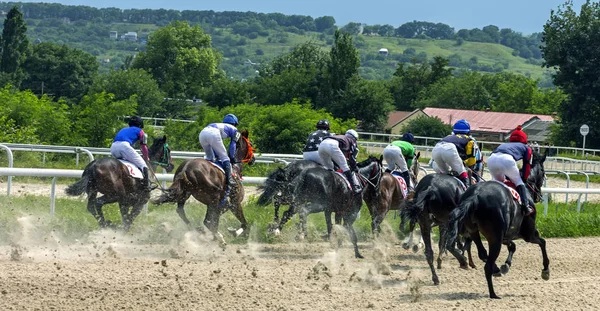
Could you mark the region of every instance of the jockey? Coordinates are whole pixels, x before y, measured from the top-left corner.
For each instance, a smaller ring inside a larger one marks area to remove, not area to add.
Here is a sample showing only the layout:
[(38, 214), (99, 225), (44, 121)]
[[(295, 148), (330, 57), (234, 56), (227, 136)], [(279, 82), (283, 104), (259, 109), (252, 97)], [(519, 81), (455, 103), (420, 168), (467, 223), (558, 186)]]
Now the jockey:
[(467, 188), (469, 184), (468, 176), (464, 165), (470, 167), (476, 164), (475, 154), (476, 144), (475, 140), (470, 135), (470, 124), (465, 120), (461, 119), (456, 122), (453, 127), (453, 133), (445, 137), (439, 142), (435, 146), (432, 151), (432, 158), (435, 162), (441, 174), (447, 174), (450, 169), (458, 173), (458, 177)]
[(478, 183), (484, 180), (481, 177), (483, 173), (483, 166), (484, 164), (483, 159), (483, 155), (480, 150), (476, 141), (475, 140), (474, 146), (475, 150), (474, 154), (475, 154), (476, 163), (472, 166), (469, 168), (472, 170), (476, 173), (474, 177)]
[(401, 140), (390, 142), (392, 143), (383, 149), (383, 156), (388, 166), (386, 172), (390, 173), (398, 167), (401, 175), (405, 181), (408, 189), (412, 189), (412, 186), (410, 182), (409, 169), (412, 165), (412, 162), (415, 155), (415, 151), (413, 146), (414, 138), (413, 134), (409, 131), (402, 136)]
[[(232, 175), (232, 163), (235, 163), (235, 157), (237, 142), (241, 137), (241, 135), (236, 127), (238, 124), (238, 118), (232, 114), (227, 114), (223, 119), (222, 123), (211, 123), (202, 130), (199, 135), (199, 140), (205, 153), (205, 159), (209, 161), (219, 161), (222, 163), (225, 174), (227, 186), (231, 186), (236, 185)], [(230, 143), (227, 151), (222, 140), (226, 138), (230, 138)]]
[[(521, 199), (521, 207), (525, 215), (529, 215), (534, 211), (530, 206), (535, 206), (533, 201), (529, 198), (526, 187), (523, 180), (527, 180), (530, 173), (533, 151), (527, 144), (527, 136), (522, 130), (521, 126), (518, 126), (511, 134), (509, 138), (509, 143), (503, 143), (493, 151), (487, 162), (488, 168), (493, 179), (497, 181), (503, 182), (507, 176), (515, 185)], [(523, 160), (523, 165), (520, 172), (517, 165), (518, 160)]]
[[(149, 161), (149, 153), (147, 145), (147, 135), (143, 132), (144, 123), (140, 116), (134, 116), (130, 118), (128, 123), (129, 127), (121, 129), (116, 135), (110, 148), (110, 152), (115, 158), (129, 161), (141, 169), (143, 174), (143, 180), (142, 184), (143, 190), (148, 192), (152, 190), (150, 185), (148, 167), (146, 162)], [(140, 142), (141, 157), (132, 146), (138, 141)]]
[(345, 135), (337, 135), (326, 137), (318, 148), (318, 153), (325, 167), (330, 170), (334, 170), (334, 162), (338, 165), (351, 185), (353, 192), (357, 195), (361, 190), (355, 177), (352, 172), (358, 170), (356, 157), (357, 157), (359, 150), (357, 146), (358, 133), (353, 128), (346, 131)]
[(321, 158), (319, 157), (318, 148), (321, 142), (327, 137), (331, 136), (330, 131), (329, 133), (330, 125), (327, 119), (322, 119), (317, 122), (316, 126), (317, 130), (311, 133), (308, 138), (305, 146), (303, 150), (303, 159), (312, 161), (317, 163), (323, 165)]

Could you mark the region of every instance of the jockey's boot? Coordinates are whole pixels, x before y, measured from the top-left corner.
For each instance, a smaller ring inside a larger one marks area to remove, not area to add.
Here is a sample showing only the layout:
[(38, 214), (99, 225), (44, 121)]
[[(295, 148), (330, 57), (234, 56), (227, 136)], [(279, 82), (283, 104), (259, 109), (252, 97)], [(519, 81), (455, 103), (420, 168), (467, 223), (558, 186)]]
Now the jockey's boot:
[(524, 213), (525, 216), (530, 216), (533, 212), (533, 210), (530, 205), (532, 203), (530, 199), (529, 198), (526, 187), (524, 184), (523, 184), (516, 187), (517, 192), (518, 192), (521, 199), (520, 204), (521, 208)]
[(149, 172), (147, 167), (144, 167), (142, 170), (143, 175), (142, 186), (142, 190), (148, 192), (149, 192), (152, 190), (150, 181), (149, 176)]
[(352, 188), (353, 193), (355, 194), (359, 194), (361, 191), (360, 187), (353, 177), (353, 172), (350, 170), (344, 172), (345, 177), (346, 177), (350, 184)]
[(225, 174), (226, 184), (231, 187), (231, 186), (235, 186), (236, 184), (235, 180), (233, 179), (232, 172), (232, 167), (231, 163), (227, 162), (228, 163), (224, 163), (223, 167)]
[(410, 177), (409, 172), (407, 171), (401, 173), (401, 177), (403, 178), (406, 183), (407, 189), (409, 189), (411, 188)]

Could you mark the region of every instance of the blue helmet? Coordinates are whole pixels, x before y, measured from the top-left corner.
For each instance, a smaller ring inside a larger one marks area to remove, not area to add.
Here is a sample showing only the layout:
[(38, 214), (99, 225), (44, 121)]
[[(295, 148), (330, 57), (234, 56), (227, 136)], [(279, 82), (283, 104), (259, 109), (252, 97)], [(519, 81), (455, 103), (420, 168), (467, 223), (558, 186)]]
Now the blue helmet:
[(236, 126), (238, 125), (238, 119), (235, 115), (231, 114), (227, 114), (223, 119), (222, 123), (225, 123), (230, 124)]
[(402, 137), (401, 140), (404, 141), (412, 143), (414, 142), (414, 136), (410, 131), (402, 135)]
[(469, 134), (470, 132), (470, 125), (466, 120), (462, 119), (460, 119), (454, 124), (453, 128), (453, 132), (457, 134)]

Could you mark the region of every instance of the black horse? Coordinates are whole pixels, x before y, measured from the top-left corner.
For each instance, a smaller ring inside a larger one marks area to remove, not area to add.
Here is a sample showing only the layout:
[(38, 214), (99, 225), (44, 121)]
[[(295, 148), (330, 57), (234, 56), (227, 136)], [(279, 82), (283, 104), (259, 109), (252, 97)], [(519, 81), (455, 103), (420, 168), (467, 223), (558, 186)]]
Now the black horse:
[[(549, 261), (546, 250), (546, 241), (540, 237), (535, 224), (535, 213), (525, 217), (518, 202), (513, 197), (510, 190), (505, 186), (497, 182), (482, 182), (470, 188), (463, 194), (460, 205), (451, 213), (449, 222), (447, 241), (449, 246), (455, 240), (459, 232), (463, 232), (475, 241), (480, 239), (479, 232), (488, 240), (489, 252), (484, 269), (489, 291), (490, 298), (499, 298), (493, 290), (492, 276), (498, 269), (495, 262), (500, 252), (502, 244), (507, 245), (509, 253), (505, 263), (500, 271), (504, 274), (508, 272), (516, 247), (513, 240), (521, 238), (528, 242), (540, 245), (543, 259), (542, 279), (549, 280)], [(532, 196), (535, 202), (540, 202), (542, 197), (541, 190), (545, 176), (544, 165), (545, 158), (534, 151), (531, 171), (526, 183), (528, 194)]]
[[(143, 207), (148, 201), (150, 197), (150, 192), (144, 191), (141, 186), (142, 180), (131, 177), (129, 170), (125, 165), (116, 158), (107, 157), (95, 160), (89, 163), (85, 168), (81, 179), (66, 189), (66, 194), (73, 196), (80, 195), (85, 192), (88, 196), (88, 202), (87, 206), (88, 210), (95, 218), (101, 227), (106, 227), (111, 225), (109, 221), (105, 220), (102, 210), (103, 205), (118, 202), (125, 231), (128, 231), (134, 220), (140, 213)], [(167, 136), (160, 138), (155, 138), (153, 143), (149, 150), (150, 165), (153, 171), (157, 165), (164, 167), (169, 171), (173, 170), (173, 165), (168, 146), (166, 142)], [(97, 197), (98, 192), (104, 195), (100, 197)], [(130, 211), (128, 207), (132, 207)]]
[[(433, 226), (438, 225), (440, 234), (439, 247), (439, 252), (437, 260), (438, 268), (440, 270), (442, 261), (441, 257), (446, 247), (445, 239), (447, 228), (446, 224), (450, 213), (458, 205), (461, 196), (465, 190), (462, 182), (453, 176), (435, 173), (437, 174), (430, 174), (422, 178), (415, 189), (414, 198), (407, 203), (405, 207), (401, 212), (401, 216), (402, 220), (400, 225), (401, 229), (405, 226), (406, 222), (410, 221), (411, 231), (415, 223), (419, 223), (423, 240), (425, 244), (425, 255), (432, 273), (432, 280), (436, 286), (440, 283), (433, 264), (433, 252), (431, 244), (431, 231)], [(448, 249), (461, 263), (461, 268), (467, 268), (466, 260), (454, 249)]]
[[(316, 168), (321, 167), (318, 163), (307, 160), (298, 160), (300, 161), (295, 161), (283, 168), (280, 167), (270, 173), (264, 185), (259, 188), (263, 191), (261, 194), (257, 202), (259, 206), (265, 206), (273, 200), (274, 208), (274, 219), (275, 227), (282, 226), (279, 222), (279, 212), (280, 206), (285, 204), (289, 205), (292, 200), (292, 191), (291, 182), (304, 170), (311, 168)], [(287, 210), (281, 221), (284, 223), (288, 222), (290, 216)], [(271, 229), (276, 230), (276, 228)]]
[[(362, 206), (362, 192), (358, 195), (354, 194), (346, 179), (338, 173), (318, 167), (305, 170), (292, 182), (293, 198), (289, 211), (291, 216), (298, 209), (301, 218), (302, 232), (306, 233), (306, 215), (313, 213), (324, 212), (327, 226), (327, 238), (331, 233), (332, 227), (331, 214), (335, 212), (335, 221), (337, 225), (343, 221), (343, 225), (348, 231), (353, 244), (356, 258), (363, 258), (358, 249), (356, 234), (352, 226), (358, 215)], [(358, 163), (359, 171), (357, 175), (364, 186), (363, 191), (369, 187), (378, 188), (382, 173), (382, 165), (381, 160), (371, 156), (365, 161)]]

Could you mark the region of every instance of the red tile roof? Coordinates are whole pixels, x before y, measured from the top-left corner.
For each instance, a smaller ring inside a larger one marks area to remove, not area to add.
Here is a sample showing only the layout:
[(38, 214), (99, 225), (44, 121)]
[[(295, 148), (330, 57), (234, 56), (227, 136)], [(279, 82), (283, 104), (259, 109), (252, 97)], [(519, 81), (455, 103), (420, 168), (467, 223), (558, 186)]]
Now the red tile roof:
[(388, 121), (386, 127), (384, 128), (389, 129), (391, 128), (400, 122), (414, 113), (415, 113), (420, 110), (418, 108), (417, 110), (411, 111), (395, 111), (390, 113), (388, 117)]
[(465, 119), (471, 124), (471, 131), (501, 133), (506, 133), (510, 132), (518, 126), (526, 123), (536, 117), (543, 121), (553, 121), (553, 117), (549, 115), (524, 114), (518, 113), (494, 112), (488, 111), (466, 110), (439, 108), (426, 108), (422, 110), (428, 116), (440, 118), (445, 124), (452, 124), (460, 119)]

